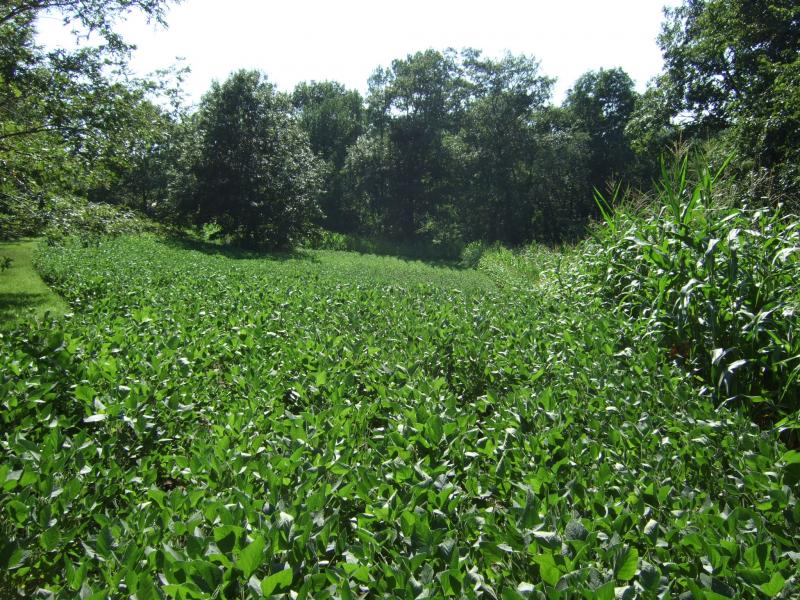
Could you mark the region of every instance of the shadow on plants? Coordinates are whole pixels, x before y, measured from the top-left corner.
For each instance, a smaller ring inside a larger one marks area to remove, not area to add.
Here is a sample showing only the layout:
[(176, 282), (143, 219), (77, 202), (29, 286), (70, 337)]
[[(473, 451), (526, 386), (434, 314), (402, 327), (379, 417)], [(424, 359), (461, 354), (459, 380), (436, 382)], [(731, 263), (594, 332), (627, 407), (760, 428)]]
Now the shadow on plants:
[(14, 292), (10, 293), (0, 293), (0, 318), (4, 321), (18, 317), (28, 310), (35, 311), (41, 307), (49, 303), (50, 299), (46, 294), (21, 292)]
[(172, 235), (165, 238), (165, 244), (175, 248), (195, 251), (210, 255), (216, 255), (231, 259), (254, 259), (278, 261), (300, 260), (314, 262), (318, 262), (318, 258), (311, 253), (303, 250), (275, 250), (271, 251), (261, 250), (250, 250), (235, 246), (188, 238), (184, 236)]

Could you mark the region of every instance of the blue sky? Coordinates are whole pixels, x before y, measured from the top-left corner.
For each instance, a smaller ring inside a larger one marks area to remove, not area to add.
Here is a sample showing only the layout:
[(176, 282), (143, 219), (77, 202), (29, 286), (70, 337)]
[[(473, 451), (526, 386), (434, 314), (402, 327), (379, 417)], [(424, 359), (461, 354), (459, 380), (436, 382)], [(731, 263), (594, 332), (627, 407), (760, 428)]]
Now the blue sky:
[[(193, 70), (185, 82), (188, 99), (196, 102), (214, 79), (221, 80), (237, 68), (255, 68), (264, 71), (279, 88), (289, 91), (298, 81), (332, 79), (365, 92), (367, 78), (374, 69), (417, 50), (472, 47), (482, 49), (488, 56), (500, 56), (506, 51), (534, 56), (540, 60), (543, 74), (557, 78), (554, 101), (559, 102), (578, 76), (590, 69), (622, 67), (631, 75), (640, 91), (661, 70), (662, 60), (656, 41), (663, 15), (664, 0), (513, 0), (471, 1), (405, 0), (401, 3), (358, 0), (297, 0), (277, 2), (262, 0), (187, 0), (169, 9), (167, 30), (161, 29), (134, 15), (117, 27), (137, 48), (131, 65), (141, 75), (173, 64), (178, 56)], [(46, 18), (39, 23), (40, 40), (49, 45), (70, 45), (76, 43), (56, 17)]]

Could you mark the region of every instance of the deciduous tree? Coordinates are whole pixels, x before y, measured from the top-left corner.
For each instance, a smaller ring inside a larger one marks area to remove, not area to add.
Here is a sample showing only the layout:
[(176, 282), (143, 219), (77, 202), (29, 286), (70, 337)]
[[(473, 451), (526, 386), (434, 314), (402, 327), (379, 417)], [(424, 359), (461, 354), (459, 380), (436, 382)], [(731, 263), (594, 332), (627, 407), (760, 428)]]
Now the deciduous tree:
[(800, 6), (795, 0), (685, 0), (681, 5), (668, 11), (663, 32), (659, 40), (664, 54), (666, 75), (673, 89), (688, 132), (705, 137), (727, 130), (733, 139), (739, 162), (748, 160), (751, 168), (765, 168), (774, 172), (788, 189), (800, 190), (800, 69)]
[[(0, 213), (10, 214), (21, 207), (30, 215), (47, 194), (60, 191), (81, 192), (109, 185), (107, 177), (125, 166), (132, 157), (130, 151), (155, 128), (152, 100), (159, 90), (159, 84), (130, 76), (127, 72), (128, 47), (114, 30), (115, 19), (134, 9), (162, 23), (167, 0), (19, 0), (5, 3), (0, 9), (0, 165)], [(35, 20), (46, 11), (61, 15), (67, 24), (98, 33), (104, 41), (103, 45), (69, 51), (62, 49), (46, 51), (35, 43)]]
[(298, 112), (300, 125), (307, 132), (312, 151), (324, 162), (325, 168), (323, 187), (320, 203), (324, 216), (324, 226), (329, 229), (342, 232), (353, 231), (357, 223), (352, 207), (344, 202), (343, 171), (348, 149), (364, 131), (364, 108), (362, 96), (355, 90), (348, 90), (337, 82), (325, 81), (321, 82), (304, 82), (297, 85), (292, 96), (292, 104)]
[(637, 96), (634, 87), (634, 83), (624, 70), (616, 68), (588, 72), (581, 76), (567, 94), (565, 104), (577, 127), (588, 134), (590, 157), (590, 184), (601, 191), (611, 179), (629, 179), (634, 172), (634, 155), (628, 139), (625, 135), (625, 129), (634, 111)]
[(241, 243), (250, 247), (288, 247), (308, 234), (315, 220), (320, 216), (316, 200), (320, 187), (320, 166), (309, 145), (308, 138), (294, 118), (289, 97), (278, 93), (260, 72), (239, 70), (222, 83), (215, 82), (202, 100), (195, 121), (197, 134), (188, 150), (193, 154), (184, 163), (191, 173), (188, 186), (183, 191), (182, 209), (197, 223), (215, 223)]

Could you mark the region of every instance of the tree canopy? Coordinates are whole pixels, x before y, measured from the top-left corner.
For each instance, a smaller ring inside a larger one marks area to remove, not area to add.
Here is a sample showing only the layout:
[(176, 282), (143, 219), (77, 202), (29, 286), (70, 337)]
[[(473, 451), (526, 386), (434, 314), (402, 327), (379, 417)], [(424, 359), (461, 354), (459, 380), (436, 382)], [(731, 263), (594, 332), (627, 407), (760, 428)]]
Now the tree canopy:
[(689, 132), (707, 136), (726, 131), (730, 132), (737, 155), (754, 167), (772, 170), (788, 189), (800, 190), (800, 173), (797, 166), (800, 162), (800, 12), (800, 6), (792, 0), (687, 0), (668, 12), (663, 32), (659, 39), (664, 54), (667, 89)]
[[(138, 10), (156, 21), (163, 21), (166, 1), (147, 0), (37, 1), (8, 2), (0, 11), (0, 162), (4, 167), (0, 176), (0, 214), (40, 201), (49, 194), (64, 192), (85, 194), (118, 184), (146, 147), (167, 128), (159, 127), (169, 117), (156, 98), (168, 90), (165, 82), (133, 77), (127, 72), (127, 44), (112, 30), (115, 19), (127, 11)], [(67, 51), (63, 49), (46, 50), (35, 43), (35, 19), (45, 11), (53, 11), (63, 16), (65, 21), (99, 33), (105, 40), (104, 44)], [(179, 90), (172, 88), (176, 101)]]
[(343, 172), (348, 150), (363, 132), (365, 127), (363, 100), (360, 93), (354, 90), (348, 90), (338, 82), (325, 81), (321, 82), (304, 82), (297, 85), (292, 95), (292, 104), (299, 114), (299, 125), (307, 132), (311, 149), (322, 162), (324, 169), (323, 191), (320, 197), (320, 203), (324, 216), (323, 226), (334, 231), (350, 232), (354, 226), (354, 214), (342, 201), (344, 190)]
[[(390, 68), (379, 68), (372, 74), (367, 102), (368, 129), (349, 152), (346, 170), (350, 186), (346, 201), (361, 208), (361, 222), (380, 234), (400, 239), (423, 239), (442, 244), (479, 239), (517, 244), (535, 237), (551, 240), (576, 232), (587, 212), (582, 205), (581, 182), (586, 151), (584, 135), (563, 125), (548, 106), (553, 80), (540, 73), (538, 60), (522, 55), (507, 54), (499, 59), (485, 58), (479, 50), (468, 49), (460, 53), (453, 50), (420, 52), (392, 62)], [(571, 169), (552, 166), (547, 160), (556, 156), (555, 147), (574, 162)]]
[(634, 169), (635, 157), (629, 141), (625, 134), (625, 129), (631, 119), (636, 103), (637, 96), (632, 79), (620, 68), (592, 71), (582, 75), (568, 92), (565, 104), (570, 112), (576, 126), (588, 134), (590, 158), (590, 182), (593, 187), (601, 189), (605, 183), (612, 179), (629, 179)]
[(282, 247), (290, 245), (306, 234), (319, 215), (316, 201), (320, 186), (320, 170), (318, 162), (311, 150), (307, 136), (293, 118), (289, 97), (278, 93), (261, 73), (254, 71), (238, 71), (222, 83), (214, 83), (202, 100), (193, 122), (194, 143), (186, 166), (190, 174), (183, 190), (183, 212), (198, 224), (215, 223), (223, 231), (249, 247)]
[[(665, 60), (664, 71), (639, 95), (630, 76), (619, 67), (586, 72), (573, 83), (561, 107), (552, 102), (553, 79), (542, 72), (536, 57), (523, 55), (485, 56), (477, 49), (428, 49), (398, 58), (370, 75), (366, 97), (334, 81), (302, 82), (289, 94), (279, 93), (263, 74), (241, 70), (222, 83), (214, 83), (198, 107), (190, 109), (180, 104), (180, 83), (134, 77), (127, 71), (128, 46), (115, 31), (116, 20), (134, 10), (163, 25), (168, 0), (17, 0), (0, 8), (0, 232), (4, 216), (22, 206), (36, 206), (52, 194), (76, 194), (93, 200), (128, 204), (181, 225), (216, 223), (231, 238), (252, 246), (288, 246), (318, 227), (349, 234), (457, 248), (476, 240), (516, 245), (533, 240), (559, 242), (580, 236), (597, 213), (591, 189), (605, 191), (611, 182), (647, 189), (667, 148), (680, 140), (707, 145), (716, 156), (736, 155), (735, 169), (741, 180), (764, 173), (788, 193), (800, 190), (800, 11), (790, 0), (686, 0), (668, 11), (659, 41)], [(65, 23), (100, 35), (100, 46), (46, 51), (35, 43), (35, 17), (47, 11), (61, 15)]]

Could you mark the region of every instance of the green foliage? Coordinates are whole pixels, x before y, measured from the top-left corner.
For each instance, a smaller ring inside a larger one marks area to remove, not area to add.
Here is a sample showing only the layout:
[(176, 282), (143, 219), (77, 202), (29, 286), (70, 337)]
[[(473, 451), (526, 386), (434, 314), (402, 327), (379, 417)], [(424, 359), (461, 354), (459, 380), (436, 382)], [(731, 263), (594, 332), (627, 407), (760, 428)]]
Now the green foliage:
[(319, 210), (316, 200), (320, 184), (320, 167), (309, 146), (307, 137), (292, 117), (288, 98), (278, 94), (260, 73), (253, 71), (238, 71), (221, 84), (215, 83), (203, 98), (198, 112), (190, 125), (193, 129), (187, 137), (182, 162), (185, 170), (180, 179), (179, 210), (198, 225), (213, 223), (219, 226), (222, 232), (248, 247), (287, 247), (295, 244), (310, 232)]
[(443, 52), (428, 50), (395, 60), (389, 69), (378, 68), (370, 78), (367, 113), (372, 127), (369, 141), (358, 150), (372, 150), (375, 154), (359, 162), (358, 166), (365, 166), (378, 172), (355, 173), (350, 179), (364, 178), (374, 185), (356, 192), (366, 193), (384, 235), (396, 239), (407, 240), (419, 235), (439, 209), (453, 202), (453, 172), (450, 168), (452, 157), (445, 137), (457, 132), (462, 89), (460, 85), (458, 55), (451, 49)]
[(5, 214), (0, 214), (0, 238), (7, 240), (23, 237), (44, 235), (52, 241), (71, 236), (81, 237), (84, 241), (95, 240), (103, 236), (111, 236), (159, 230), (158, 225), (135, 211), (130, 209), (99, 203), (93, 203), (81, 198), (69, 196), (54, 196), (46, 199), (42, 197), (34, 208), (24, 199), (10, 203)]
[(350, 148), (345, 162), (343, 203), (360, 224), (359, 232), (402, 240), (416, 239), (457, 249), (472, 240), (520, 245), (532, 239), (553, 243), (574, 237), (582, 231), (592, 207), (586, 200), (590, 188), (588, 134), (577, 127), (572, 113), (546, 105), (554, 81), (540, 73), (539, 63), (531, 57), (508, 54), (497, 60), (484, 57), (478, 50), (468, 49), (458, 54), (454, 50), (421, 52), (393, 62), (390, 69), (377, 69), (371, 78), (367, 111), (369, 128)]
[(800, 188), (797, 166), (800, 146), (800, 85), (798, 53), (800, 46), (800, 7), (792, 0), (688, 0), (670, 10), (660, 39), (665, 61), (666, 86), (676, 110), (673, 114), (681, 114), (688, 133), (706, 135), (729, 129), (738, 154), (744, 162), (742, 171), (765, 168), (773, 172), (781, 188), (796, 194)]
[[(536, 170), (537, 164), (542, 158), (537, 128), (531, 125), (537, 123), (540, 112), (551, 93), (553, 80), (542, 75), (537, 61), (531, 57), (507, 55), (500, 60), (492, 60), (481, 56), (479, 52), (471, 51), (465, 55), (464, 66), (469, 102), (462, 126), (466, 159), (462, 172), (471, 184), (463, 193), (463, 207), (469, 238), (518, 244), (530, 240), (535, 204), (544, 204), (545, 198), (537, 197), (540, 185)], [(551, 179), (557, 179), (557, 166), (552, 164)]]
[(657, 179), (660, 173), (660, 158), (677, 143), (682, 132), (680, 126), (672, 120), (679, 111), (676, 106), (669, 79), (663, 75), (650, 82), (646, 91), (636, 97), (635, 107), (625, 128), (624, 134), (637, 158), (637, 179), (645, 184)]
[(800, 274), (800, 232), (796, 217), (775, 210), (750, 208), (735, 198), (724, 198), (725, 188), (720, 185), (720, 172), (712, 173), (706, 165), (691, 170), (688, 155), (671, 166), (665, 163), (654, 210), (642, 213), (623, 211), (607, 216), (607, 226), (596, 231), (596, 242), (588, 245), (585, 255), (612, 308), (643, 324), (642, 335), (664, 348), (671, 358), (684, 363), (714, 391), (718, 402), (743, 404), (759, 422), (772, 424), (799, 410), (800, 346), (794, 332), (800, 297), (796, 283)]
[(488, 248), (485, 243), (479, 241), (468, 243), (465, 247), (464, 247), (460, 256), (460, 263), (463, 268), (477, 268), (481, 258)]
[(539, 272), (527, 255), (517, 251), (513, 251), (499, 245), (494, 245), (481, 254), (476, 268), (492, 279), (498, 287), (511, 287), (523, 290), (532, 288), (539, 276)]
[[(512, 250), (497, 244), (487, 246), (477, 242), (466, 247), (462, 255), (462, 266), (470, 266), (485, 274), (500, 288), (508, 290), (516, 290), (520, 293), (542, 292), (555, 293), (564, 286), (562, 274), (573, 268), (577, 255), (573, 249), (563, 248), (556, 250), (535, 243)], [(575, 274), (571, 272), (570, 277), (574, 278)]]
[(116, 238), (88, 248), (77, 243), (43, 249), (38, 268), (76, 309), (70, 318), (22, 323), (0, 335), (0, 530), (1, 591), (6, 595), (99, 596), (252, 598), (291, 594), (301, 598), (388, 597), (615, 598), (633, 596), (753, 597), (797, 594), (799, 527), (797, 456), (736, 412), (720, 411), (630, 321), (601, 306), (581, 279), (550, 286), (555, 267), (542, 269), (532, 289), (496, 288), (482, 273), (444, 269), (387, 258), (326, 251), (262, 256), (227, 252), (221, 247), (142, 238)]
[(588, 134), (589, 150), (590, 155), (589, 164), (590, 184), (592, 188), (603, 189), (608, 181), (622, 179), (630, 181), (635, 169), (635, 157), (628, 139), (625, 134), (625, 129), (631, 119), (637, 100), (637, 96), (632, 79), (620, 68), (588, 71), (579, 78), (568, 92), (564, 105), (569, 112), (577, 127)]
[[(153, 202), (152, 196), (164, 197), (164, 181), (154, 181), (154, 156), (158, 156), (175, 113), (180, 93), (159, 75), (159, 82), (133, 77), (127, 71), (127, 61), (130, 49), (111, 27), (118, 16), (137, 9), (156, 21), (161, 21), (166, 3), (161, 0), (32, 1), (7, 2), (0, 11), (0, 209), (3, 229), (8, 230), (8, 220), (24, 216), (12, 229), (18, 235), (39, 235), (45, 217), (39, 213), (45, 200), (54, 196), (75, 194), (117, 203), (129, 203), (143, 208)], [(101, 46), (46, 51), (35, 43), (36, 19), (47, 11), (82, 30), (98, 32), (106, 42)], [(173, 111), (161, 107), (165, 99), (173, 102)], [(143, 175), (146, 162), (149, 176)]]
[(58, 197), (46, 203), (44, 211), (47, 227), (44, 232), (47, 238), (54, 241), (61, 238), (72, 236), (78, 236), (85, 242), (89, 240), (99, 240), (104, 237), (109, 237), (139, 233), (160, 231), (162, 227), (133, 210), (106, 204), (89, 202), (80, 198)]
[(458, 260), (463, 249), (460, 244), (446, 244), (433, 242), (423, 239), (416, 239), (408, 241), (401, 241), (386, 239), (369, 238), (351, 234), (342, 234), (326, 231), (322, 231), (320, 235), (314, 237), (305, 247), (317, 249), (337, 250), (384, 256), (393, 256), (411, 259), (452, 263)]
[(297, 85), (292, 95), (292, 103), (299, 114), (301, 127), (308, 133), (311, 150), (325, 163), (325, 175), (320, 203), (324, 216), (324, 226), (329, 229), (346, 232), (354, 231), (358, 224), (358, 213), (344, 201), (345, 180), (343, 171), (348, 149), (364, 131), (364, 107), (361, 95), (356, 90), (346, 90), (342, 85), (335, 82), (304, 82)]
[[(83, 185), (73, 184), (72, 189), (93, 201), (128, 206), (155, 218), (166, 220), (172, 215), (172, 208), (168, 202), (169, 188), (177, 164), (181, 138), (180, 120), (184, 118), (183, 109), (179, 107), (180, 95), (179, 89), (185, 71), (172, 69), (159, 72), (161, 82), (157, 90), (148, 82), (138, 83), (144, 88), (137, 91), (134, 84), (128, 84), (129, 97), (116, 105), (121, 114), (117, 116), (118, 127), (114, 145), (104, 150), (102, 157), (92, 164), (92, 174)], [(172, 95), (173, 109), (169, 111), (163, 107), (164, 96)], [(177, 80), (172, 88), (169, 79), (173, 75)], [(161, 103), (155, 104), (157, 96), (161, 96)]]

